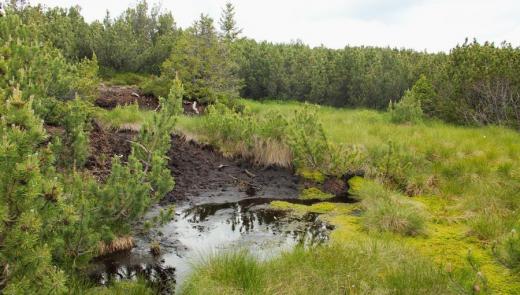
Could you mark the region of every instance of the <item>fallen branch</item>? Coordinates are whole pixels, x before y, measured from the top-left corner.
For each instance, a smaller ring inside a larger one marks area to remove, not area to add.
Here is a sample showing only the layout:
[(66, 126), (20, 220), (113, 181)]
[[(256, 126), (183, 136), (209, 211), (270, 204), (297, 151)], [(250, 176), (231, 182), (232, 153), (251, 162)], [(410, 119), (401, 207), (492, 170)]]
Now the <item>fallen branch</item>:
[(245, 174), (247, 174), (249, 177), (254, 178), (256, 177), (256, 175), (252, 173), (246, 169), (244, 170)]

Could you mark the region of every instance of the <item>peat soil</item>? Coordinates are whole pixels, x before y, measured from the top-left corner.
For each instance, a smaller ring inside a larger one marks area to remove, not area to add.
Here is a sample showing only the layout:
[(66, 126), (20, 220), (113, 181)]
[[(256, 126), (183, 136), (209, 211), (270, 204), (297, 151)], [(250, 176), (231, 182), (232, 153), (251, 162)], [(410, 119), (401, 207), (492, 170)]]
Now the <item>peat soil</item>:
[(147, 95), (141, 91), (138, 87), (134, 86), (107, 86), (103, 84), (99, 86), (99, 95), (95, 102), (97, 106), (107, 109), (112, 109), (119, 105), (120, 106), (130, 105), (136, 103), (138, 104), (141, 109), (156, 110), (159, 106), (159, 102), (157, 98), (152, 95)]
[(289, 199), (298, 197), (300, 179), (289, 170), (277, 167), (254, 167), (247, 160), (226, 158), (211, 146), (201, 144), (191, 141), (186, 141), (182, 136), (172, 135), (172, 147), (168, 154), (170, 159), (169, 166), (175, 179), (175, 188), (166, 197), (162, 203), (186, 201), (196, 204), (212, 202), (228, 202), (237, 201), (250, 197), (255, 197), (277, 199)]
[(130, 142), (136, 134), (136, 131), (126, 130), (112, 130), (103, 128), (101, 124), (93, 120), (89, 136), (89, 156), (85, 165), (85, 168), (89, 170), (98, 180), (103, 181), (107, 178), (111, 170), (111, 163), (114, 156), (120, 157), (122, 162), (126, 162), (131, 150), (131, 144)]
[[(172, 135), (172, 147), (169, 153), (169, 166), (175, 179), (175, 188), (157, 205), (152, 208), (144, 218), (152, 221), (163, 209), (172, 204), (176, 206), (174, 219), (146, 232), (142, 232), (135, 237), (136, 247), (129, 252), (117, 253), (99, 258), (92, 264), (91, 279), (100, 284), (143, 277), (165, 294), (173, 294), (193, 270), (193, 265), (205, 257), (216, 252), (243, 249), (260, 259), (267, 259), (298, 245), (312, 246), (328, 240), (329, 233), (334, 227), (320, 219), (319, 214), (311, 213), (296, 215), (288, 211), (278, 210), (269, 207), (272, 200), (283, 200), (287, 202), (310, 205), (321, 200), (299, 200), (298, 196), (301, 190), (311, 184), (294, 175), (293, 171), (276, 167), (255, 167), (245, 160), (227, 158), (210, 146), (187, 141), (182, 136)], [(322, 188), (329, 187), (340, 192), (328, 202), (351, 202), (340, 179), (326, 181)], [(160, 253), (151, 254), (151, 244), (159, 245)]]

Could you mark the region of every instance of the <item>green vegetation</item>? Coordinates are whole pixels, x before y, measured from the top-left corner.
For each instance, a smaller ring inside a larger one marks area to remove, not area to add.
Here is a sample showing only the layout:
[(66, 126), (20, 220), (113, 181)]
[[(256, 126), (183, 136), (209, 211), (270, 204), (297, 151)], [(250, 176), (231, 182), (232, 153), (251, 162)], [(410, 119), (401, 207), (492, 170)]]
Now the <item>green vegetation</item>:
[(110, 128), (125, 130), (130, 130), (139, 131), (142, 125), (152, 120), (153, 115), (153, 111), (146, 111), (140, 110), (137, 104), (126, 106), (117, 106), (113, 110), (97, 109), (95, 111), (95, 117), (100, 120), (102, 124)]
[[(520, 119), (519, 102), (520, 80), (516, 74), (520, 68), (519, 49), (505, 42), (499, 45), (466, 41), (449, 52), (433, 54), (402, 49), (348, 46), (343, 49), (313, 48), (299, 42), (276, 44), (251, 40), (240, 36), (241, 30), (235, 20), (235, 8), (230, 4), (223, 9), (217, 31), (213, 19), (204, 14), (189, 27), (184, 29), (177, 27), (172, 13), (161, 11), (159, 6), (150, 7), (144, 0), (115, 18), (107, 14), (103, 22), (86, 23), (77, 8), (63, 9), (25, 6), (17, 11), (26, 23), (39, 28), (43, 37), (71, 61), (97, 57), (104, 77), (114, 77), (114, 83), (142, 84), (148, 93), (166, 97), (172, 81), (177, 75), (185, 86), (185, 98), (206, 103), (238, 96), (257, 99), (274, 98), (282, 100), (296, 100), (341, 107), (361, 107), (383, 110), (393, 101), (398, 109), (416, 118), (419, 103), (424, 114), (453, 123), (475, 125), (497, 124), (518, 128)], [(144, 81), (137, 73), (156, 75)], [(405, 103), (399, 104), (400, 98), (406, 98)], [(417, 89), (408, 92), (413, 87)]]
[(361, 206), (365, 211), (362, 217), (364, 226), (368, 231), (387, 232), (391, 232), (400, 234), (413, 236), (425, 233), (426, 218), (420, 207), (420, 203), (408, 199), (397, 192), (393, 192), (387, 189), (380, 184), (373, 181), (365, 181), (354, 179), (350, 183), (352, 187), (351, 193), (356, 197), (361, 199)]
[(299, 198), (305, 200), (312, 200), (316, 199), (325, 201), (334, 197), (334, 195), (327, 193), (324, 192), (314, 187), (312, 187), (307, 189), (302, 190), (301, 194), (300, 194)]
[[(420, 256), (430, 257), (442, 270), (449, 269), (444, 275), (461, 275), (459, 279), (453, 279), (466, 293), (476, 288), (485, 291), (508, 294), (518, 292), (520, 288), (516, 272), (518, 244), (516, 235), (518, 216), (518, 174), (514, 167), (519, 165), (520, 135), (515, 131), (493, 126), (477, 128), (452, 126), (425, 118), (421, 124), (394, 124), (390, 114), (366, 110), (351, 110), (320, 107), (315, 110), (316, 117), (321, 123), (326, 141), (339, 145), (343, 144), (356, 146), (363, 160), (361, 165), (352, 167), (365, 170), (365, 179), (355, 178), (351, 181), (351, 192), (362, 202), (354, 205), (340, 205), (323, 202), (312, 206), (294, 205), (283, 202), (273, 202), (271, 206), (300, 213), (308, 211), (319, 213), (337, 227), (332, 234), (333, 242), (345, 243), (366, 238), (396, 241), (417, 250)], [(245, 106), (244, 115), (235, 114), (238, 121), (254, 115), (257, 119), (246, 119), (260, 123), (274, 113), (286, 119), (290, 128), (294, 128), (293, 116), (309, 108), (308, 105), (270, 101), (262, 103), (242, 100)], [(204, 119), (181, 119), (178, 129), (204, 141), (213, 129)], [(324, 174), (313, 169), (309, 160), (298, 171), (307, 178), (322, 178)], [(258, 131), (249, 129), (249, 136), (258, 136)], [(293, 265), (290, 271), (297, 271), (301, 265)], [(354, 209), (360, 210), (360, 216), (352, 215)], [(230, 140), (246, 140), (238, 137)], [(263, 134), (263, 138), (269, 138), (268, 134)], [(224, 142), (214, 141), (218, 145)]]
[(428, 261), (412, 253), (411, 250), (389, 241), (367, 239), (358, 241), (319, 247), (310, 251), (299, 247), (271, 261), (261, 262), (243, 252), (228, 254), (212, 257), (202, 265), (184, 286), (181, 294), (336, 294), (340, 293), (369, 294), (389, 292), (403, 294), (459, 294), (465, 287), (455, 283), (457, 278), (442, 271)]
[[(337, 204), (326, 202), (333, 196), (314, 188), (303, 190), (299, 198), (323, 200), (309, 207), (278, 201), (270, 206), (298, 214), (314, 212), (335, 226), (329, 245), (308, 249), (298, 248), (270, 261), (260, 261), (243, 251), (212, 256), (199, 266), (183, 288), (184, 294), (321, 294), (340, 293), (383, 294), (520, 293), (520, 247), (520, 134), (520, 49), (507, 44), (465, 42), (445, 54), (370, 47), (348, 47), (338, 50), (308, 46), (300, 43), (276, 44), (241, 38), (233, 5), (226, 4), (217, 30), (213, 19), (203, 14), (190, 28), (177, 28), (172, 14), (141, 1), (114, 18), (108, 14), (103, 22), (86, 23), (77, 7), (68, 9), (25, 5), (25, 1), (11, 1), (0, 21), (0, 269), (0, 291), (4, 294), (37, 293), (54, 294), (150, 294), (154, 292), (144, 281), (116, 283), (105, 288), (84, 283), (86, 268), (94, 257), (132, 246), (133, 227), (151, 206), (171, 190), (175, 183), (167, 164), (172, 131), (218, 147), (225, 155), (240, 156), (260, 166), (286, 166), (313, 183), (323, 184), (329, 177), (341, 178), (350, 175), (365, 175), (350, 180), (350, 191), (358, 204)], [(90, 133), (93, 119), (105, 128), (134, 131), (129, 155), (112, 157), (106, 176), (94, 177), (87, 164), (93, 156)], [(133, 105), (104, 110), (93, 106), (101, 77), (106, 85), (134, 85), (160, 99), (158, 111), (144, 111)], [(182, 100), (198, 101), (205, 108), (204, 117), (182, 117)], [(173, 209), (167, 209), (145, 228), (173, 217)], [(239, 96), (263, 101), (239, 100)], [(358, 108), (344, 109), (318, 105)]]

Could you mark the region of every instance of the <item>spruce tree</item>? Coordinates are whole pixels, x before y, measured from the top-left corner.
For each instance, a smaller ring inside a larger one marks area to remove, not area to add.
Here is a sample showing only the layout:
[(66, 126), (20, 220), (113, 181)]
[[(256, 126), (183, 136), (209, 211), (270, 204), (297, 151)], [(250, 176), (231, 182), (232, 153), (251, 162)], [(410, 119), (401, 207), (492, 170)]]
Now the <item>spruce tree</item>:
[(222, 31), (224, 38), (228, 41), (235, 41), (242, 32), (242, 29), (238, 28), (235, 18), (235, 8), (231, 2), (227, 2), (221, 13), (221, 17), (219, 22), (221, 31)]

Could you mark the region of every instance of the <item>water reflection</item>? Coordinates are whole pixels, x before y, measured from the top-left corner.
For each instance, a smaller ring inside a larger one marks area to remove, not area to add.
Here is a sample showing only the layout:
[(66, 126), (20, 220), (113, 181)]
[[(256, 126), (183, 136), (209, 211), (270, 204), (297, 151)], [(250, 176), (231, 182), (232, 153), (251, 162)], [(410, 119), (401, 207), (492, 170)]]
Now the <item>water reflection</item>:
[[(322, 243), (327, 240), (332, 226), (321, 220), (317, 213), (309, 213), (298, 216), (286, 211), (270, 209), (268, 203), (273, 200), (265, 199), (247, 199), (239, 202), (214, 204), (206, 204), (190, 207), (178, 208), (179, 215), (170, 223), (152, 232), (153, 237), (143, 237), (138, 247), (131, 252), (121, 253), (116, 256), (108, 257), (101, 261), (93, 277), (96, 282), (103, 284), (116, 280), (133, 279), (142, 277), (151, 282), (166, 293), (172, 293), (174, 282), (181, 284), (191, 272), (193, 264), (209, 253), (240, 249), (245, 249), (260, 259), (267, 259), (291, 248), (298, 244), (308, 247)], [(153, 239), (159, 239), (163, 248), (163, 254), (159, 261), (148, 254), (148, 242)], [(168, 249), (167, 245), (177, 245)]]

